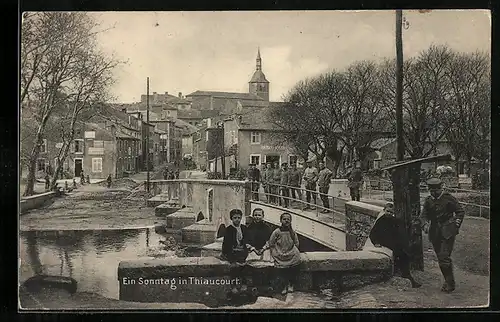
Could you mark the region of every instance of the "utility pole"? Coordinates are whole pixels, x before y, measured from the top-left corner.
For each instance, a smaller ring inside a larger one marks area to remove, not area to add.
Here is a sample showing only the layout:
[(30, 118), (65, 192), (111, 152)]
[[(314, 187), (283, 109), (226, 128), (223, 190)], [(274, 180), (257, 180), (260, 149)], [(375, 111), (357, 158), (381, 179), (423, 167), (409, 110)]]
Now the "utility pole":
[(403, 86), (403, 54), (402, 31), (402, 10), (398, 9), (396, 12), (396, 138), (397, 150), (396, 161), (403, 161), (405, 148), (404, 144), (403, 131), (403, 117), (402, 108)]
[(149, 159), (149, 136), (150, 132), (149, 123), (149, 77), (147, 77), (147, 102), (146, 129), (147, 129), (146, 136), (146, 158), (147, 178), (147, 191), (149, 194), (150, 190), (150, 180)]

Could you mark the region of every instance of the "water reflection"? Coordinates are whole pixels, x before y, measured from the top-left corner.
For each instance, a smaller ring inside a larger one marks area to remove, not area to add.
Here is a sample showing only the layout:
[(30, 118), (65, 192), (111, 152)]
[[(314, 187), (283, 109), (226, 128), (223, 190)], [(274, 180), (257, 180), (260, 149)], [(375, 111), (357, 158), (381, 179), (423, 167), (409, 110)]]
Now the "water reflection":
[[(156, 234), (153, 229), (133, 229), (129, 230), (71, 231), (33, 231), (21, 233), (20, 254), (21, 261), (20, 272), (20, 283), (35, 275), (42, 274), (73, 277), (78, 283), (78, 292), (92, 292), (108, 297), (118, 299), (119, 290), (117, 276), (117, 270), (119, 262), (125, 260), (131, 260), (146, 256), (148, 248), (160, 246), (160, 240), (165, 240), (164, 236)], [(192, 252), (190, 256), (196, 256)]]

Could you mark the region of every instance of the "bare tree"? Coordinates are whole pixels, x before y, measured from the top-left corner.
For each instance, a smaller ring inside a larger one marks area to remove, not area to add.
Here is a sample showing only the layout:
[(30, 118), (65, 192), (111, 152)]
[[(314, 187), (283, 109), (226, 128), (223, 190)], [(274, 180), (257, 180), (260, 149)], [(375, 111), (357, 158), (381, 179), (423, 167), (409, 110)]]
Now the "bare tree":
[(103, 83), (89, 81), (89, 74), (99, 75), (103, 66), (104, 55), (96, 55), (95, 36), (100, 30), (95, 29), (99, 26), (87, 13), (77, 12), (41, 12), (25, 15), (21, 33), (21, 102), (25, 109), (30, 109), (28, 118), (24, 118), (24, 110), (21, 115), (21, 131), (30, 122), (35, 124), (36, 132), (33, 136), (33, 143), (23, 142), (29, 146), (21, 148), (30, 150), (27, 160), (28, 170), (28, 178), (24, 195), (32, 195), (35, 180), (36, 164), (48, 122), (57, 107), (68, 107), (66, 103), (71, 102), (79, 104), (89, 99), (89, 93)]
[(448, 131), (446, 136), (454, 155), (457, 167), (461, 157), (465, 157), (467, 172), (470, 177), (471, 165), (473, 157), (477, 157), (482, 162), (483, 168), (489, 155), (490, 117), (490, 94), (489, 57), (483, 53), (477, 52), (472, 54), (466, 53), (455, 53), (446, 71), (446, 82), (448, 90), (446, 94), (447, 110), (447, 114), (455, 121)]

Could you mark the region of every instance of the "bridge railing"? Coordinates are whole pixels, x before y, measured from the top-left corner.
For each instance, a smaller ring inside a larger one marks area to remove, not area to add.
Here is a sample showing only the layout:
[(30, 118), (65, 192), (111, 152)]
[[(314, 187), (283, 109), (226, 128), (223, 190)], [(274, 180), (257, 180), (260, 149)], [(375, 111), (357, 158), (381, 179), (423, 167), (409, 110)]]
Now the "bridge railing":
[[(268, 203), (286, 207), (287, 206), (293, 208), (294, 203), (298, 203), (302, 208), (302, 210), (310, 210), (316, 213), (316, 217), (319, 217), (321, 213), (325, 215), (333, 214), (332, 223), (345, 223), (346, 216), (343, 210), (342, 211), (335, 209), (336, 205), (340, 198), (317, 191), (295, 186), (267, 183), (264, 185), (260, 182), (255, 182), (251, 181), (252, 192), (249, 198), (254, 201), (260, 201), (262, 195)], [(304, 200), (308, 192), (311, 196), (311, 202)], [(327, 207), (323, 204), (323, 200), (327, 201), (328, 205)], [(295, 193), (295, 199), (293, 196), (292, 189)], [(339, 204), (342, 207), (344, 206)]]

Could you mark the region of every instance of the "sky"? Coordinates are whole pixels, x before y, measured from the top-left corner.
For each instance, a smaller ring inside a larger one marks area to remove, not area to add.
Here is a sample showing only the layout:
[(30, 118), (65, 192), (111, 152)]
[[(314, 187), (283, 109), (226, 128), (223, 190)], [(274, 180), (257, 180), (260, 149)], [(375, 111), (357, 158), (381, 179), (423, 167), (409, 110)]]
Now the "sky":
[[(248, 83), (254, 71), (257, 48), (261, 51), (262, 69), (270, 83), (270, 101), (279, 101), (299, 81), (333, 69), (340, 70), (359, 60), (378, 60), (395, 57), (395, 14), (393, 10), (375, 11), (294, 11), (156, 12), (104, 12), (92, 13), (106, 31), (99, 35), (99, 44), (104, 51), (126, 62), (115, 71), (116, 81), (112, 88), (112, 94), (117, 102), (128, 103), (140, 101), (140, 95), (146, 93), (146, 78), (150, 77), (150, 92), (177, 94), (181, 92), (186, 95), (197, 90), (240, 92), (248, 92)], [(433, 44), (442, 44), (463, 52), (473, 52), (477, 50), (491, 53), (491, 20), (489, 10), (435, 10), (428, 13), (420, 13), (416, 11), (403, 11), (404, 17), (409, 24), (409, 29), (403, 29), (404, 58), (415, 56)]]

